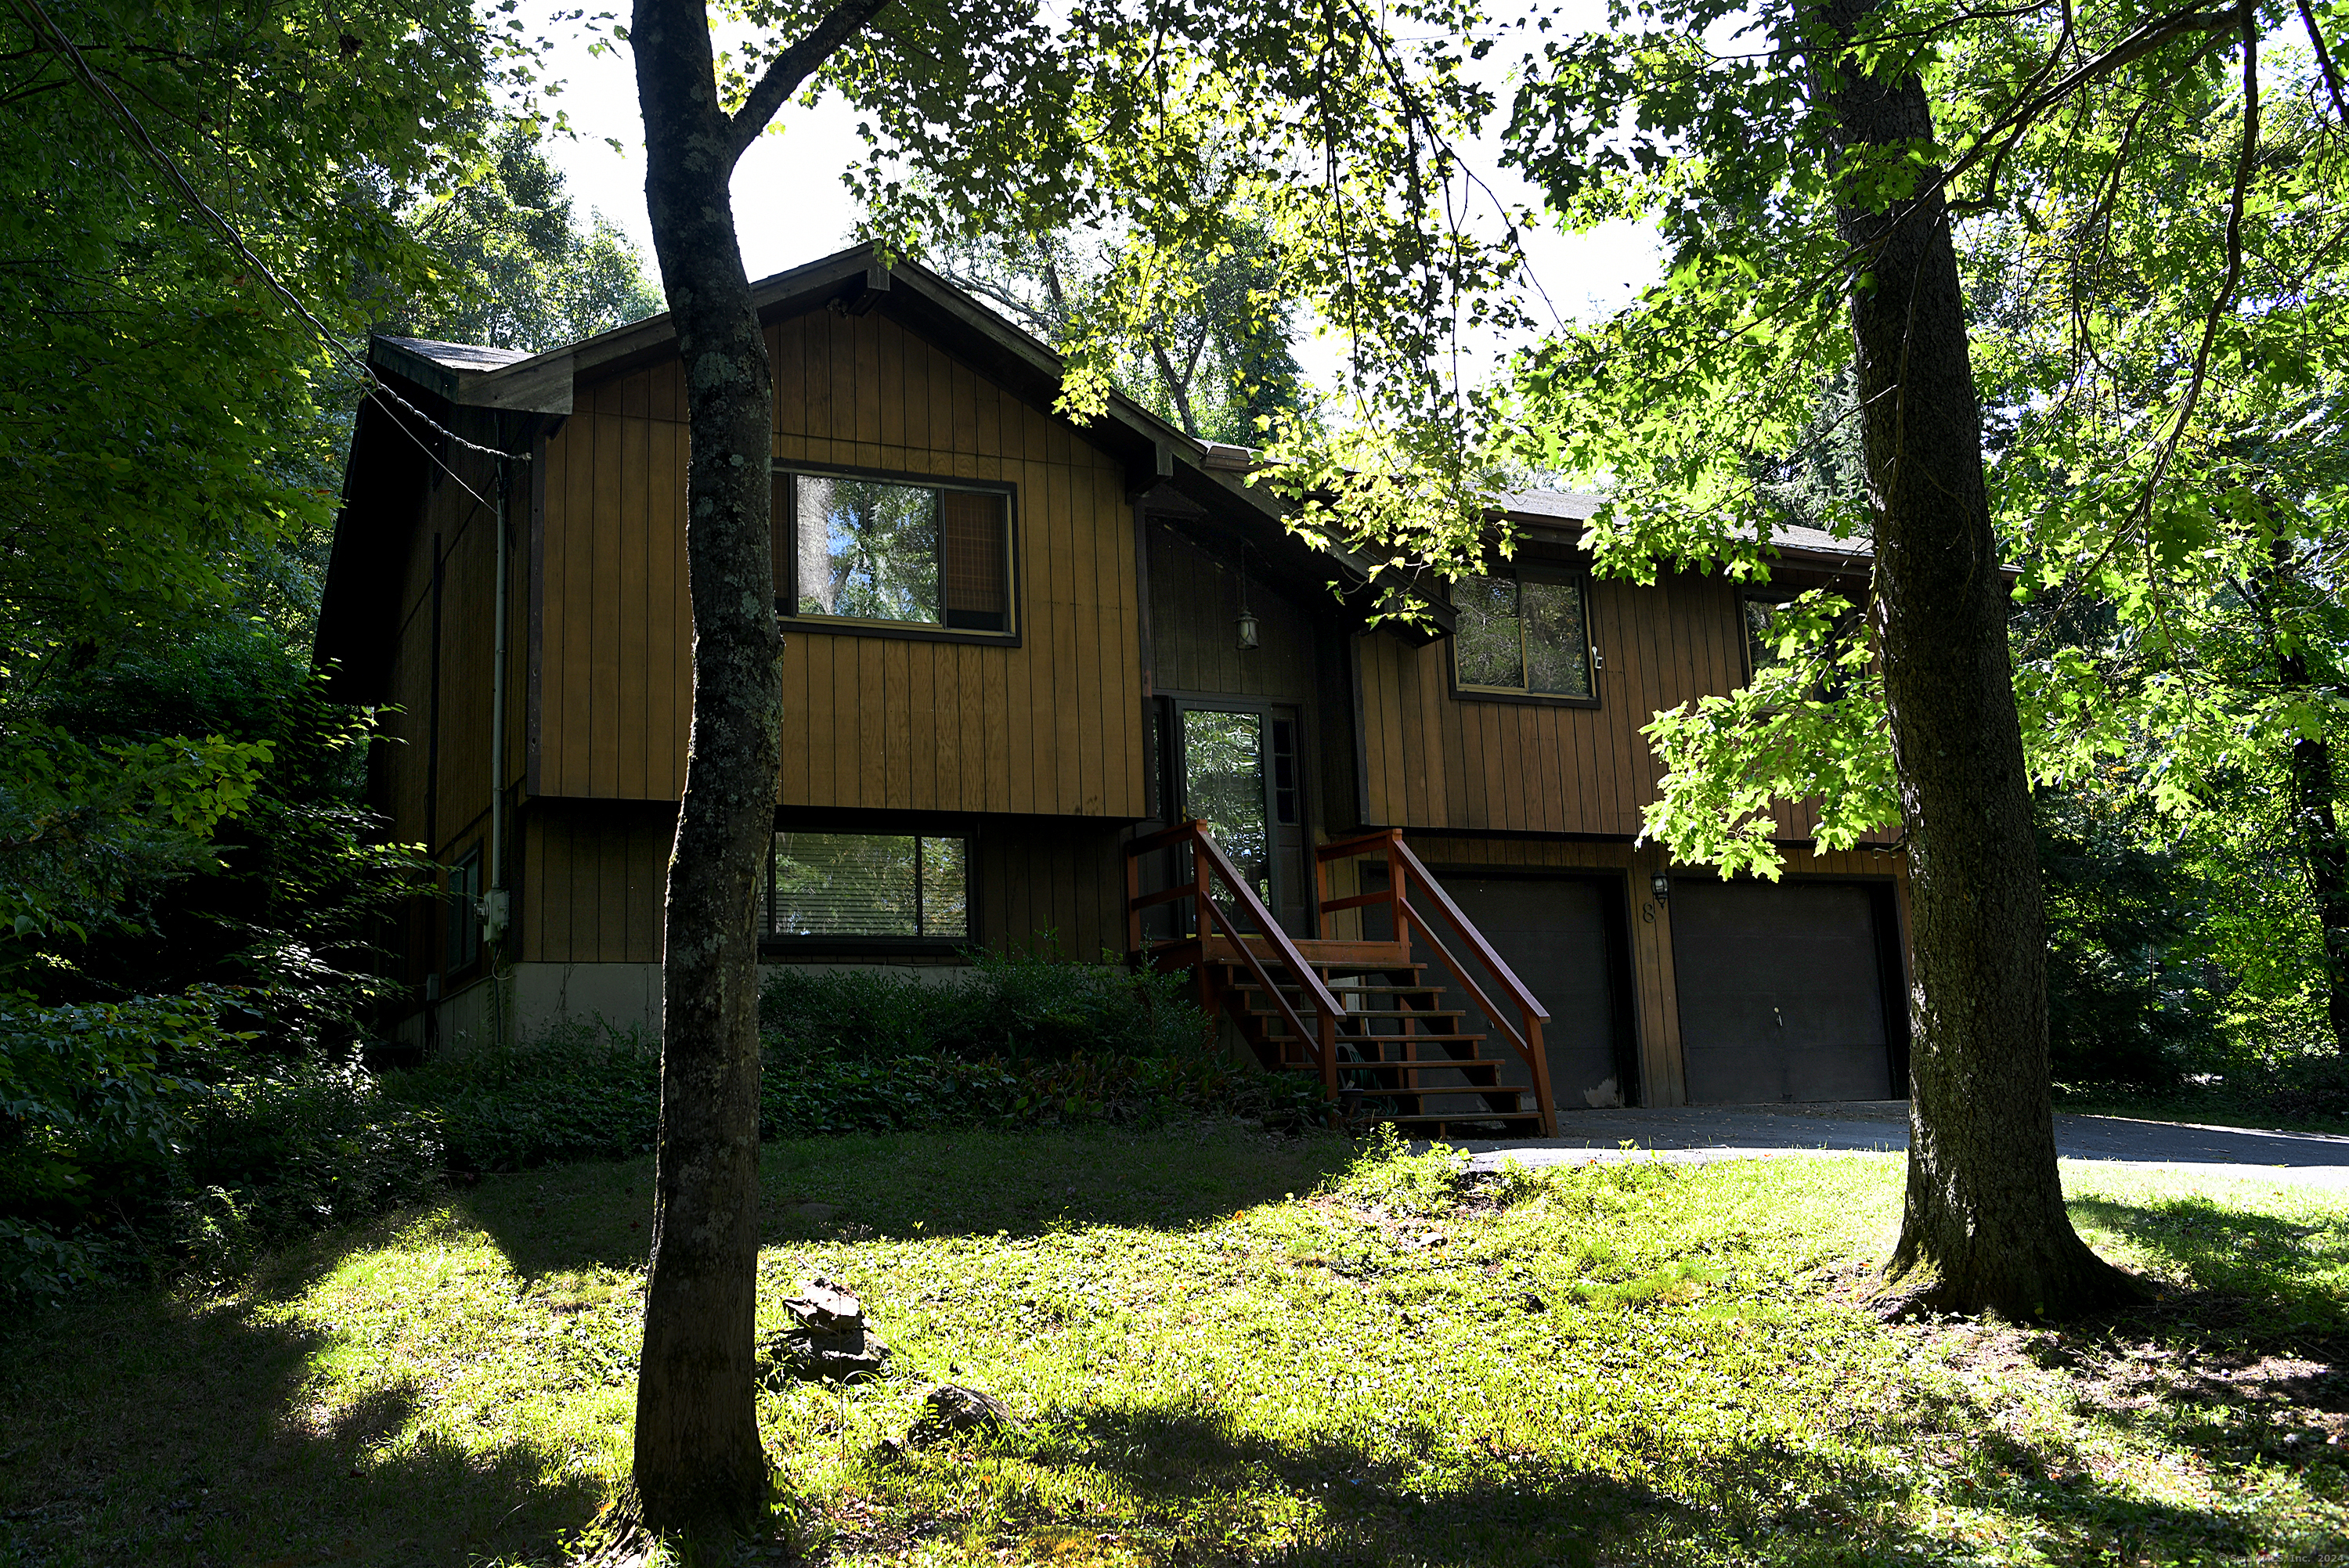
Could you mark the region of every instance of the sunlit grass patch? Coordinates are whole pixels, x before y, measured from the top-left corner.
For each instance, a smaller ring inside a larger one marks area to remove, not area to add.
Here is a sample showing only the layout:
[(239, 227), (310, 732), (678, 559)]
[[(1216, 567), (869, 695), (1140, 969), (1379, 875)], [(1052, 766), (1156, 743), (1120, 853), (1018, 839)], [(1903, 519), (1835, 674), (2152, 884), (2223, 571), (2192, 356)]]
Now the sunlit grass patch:
[[(2067, 1167), (2076, 1217), (2099, 1247), (2178, 1286), (2169, 1304), (2124, 1322), (2064, 1330), (1878, 1321), (1865, 1288), (1898, 1223), (1899, 1162), (1864, 1156), (1695, 1167), (1635, 1161), (1469, 1178), (1462, 1160), (1216, 1127), (1150, 1135), (963, 1134), (771, 1146), (761, 1326), (783, 1326), (782, 1297), (814, 1274), (855, 1289), (895, 1353), (885, 1376), (849, 1385), (779, 1382), (760, 1393), (760, 1418), (798, 1534), (833, 1563), (1408, 1563), (2323, 1561), (2344, 1547), (2343, 1336), (2349, 1213), (2311, 1190)], [(428, 1211), (280, 1259), (226, 1297), (122, 1297), (24, 1329), (6, 1345), (19, 1397), (0, 1413), (0, 1563), (515, 1563), (545, 1559), (616, 1496), (627, 1467), (649, 1171), (636, 1163), (573, 1167), (497, 1180)], [(1002, 1438), (901, 1447), (934, 1381), (1000, 1395), (1020, 1423)]]

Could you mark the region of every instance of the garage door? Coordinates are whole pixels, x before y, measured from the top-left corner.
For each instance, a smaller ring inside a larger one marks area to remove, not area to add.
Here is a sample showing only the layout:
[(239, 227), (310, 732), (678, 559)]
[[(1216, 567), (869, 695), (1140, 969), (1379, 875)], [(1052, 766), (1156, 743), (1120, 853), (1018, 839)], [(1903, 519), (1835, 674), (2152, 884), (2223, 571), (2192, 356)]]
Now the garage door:
[[(1554, 1101), (1561, 1110), (1631, 1103), (1636, 1087), (1627, 1078), (1630, 1057), (1616, 955), (1621, 948), (1610, 902), (1619, 904), (1619, 892), (1609, 883), (1591, 880), (1479, 878), (1455, 872), (1437, 873), (1444, 888), (1551, 1015), (1542, 1027)], [(1523, 1084), (1529, 1079), (1505, 1037), (1496, 1036), (1486, 1048), (1513, 1059), (1506, 1080)], [(1468, 1027), (1480, 1028), (1470, 1004), (1454, 991), (1445, 1006), (1471, 1012)], [(1459, 952), (1447, 925), (1438, 919), (1438, 935)], [(1480, 985), (1487, 984), (1471, 963)]]
[(1671, 889), (1670, 915), (1689, 1099), (1698, 1104), (1887, 1099), (1893, 1093), (1878, 938), (1878, 893), (1853, 884), (1679, 882)]

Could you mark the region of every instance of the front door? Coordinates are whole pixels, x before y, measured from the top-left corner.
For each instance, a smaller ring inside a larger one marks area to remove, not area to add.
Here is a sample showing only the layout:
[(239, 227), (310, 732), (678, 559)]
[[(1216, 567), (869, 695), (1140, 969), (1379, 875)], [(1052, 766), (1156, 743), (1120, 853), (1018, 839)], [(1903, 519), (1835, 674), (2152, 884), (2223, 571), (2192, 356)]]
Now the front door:
[(1285, 930), (1294, 936), (1313, 935), (1299, 749), (1299, 722), (1296, 708), (1274, 705), (1238, 707), (1182, 701), (1169, 705), (1177, 792), (1173, 815), (1199, 819)]

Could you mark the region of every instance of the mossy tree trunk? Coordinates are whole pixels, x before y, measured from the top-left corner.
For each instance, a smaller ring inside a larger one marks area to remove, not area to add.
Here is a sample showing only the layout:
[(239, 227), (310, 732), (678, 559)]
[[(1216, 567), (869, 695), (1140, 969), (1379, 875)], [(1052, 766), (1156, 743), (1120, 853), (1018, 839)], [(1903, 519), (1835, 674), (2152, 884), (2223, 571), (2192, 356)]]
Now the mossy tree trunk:
[[(2130, 1297), (2136, 1284), (2080, 1242), (2064, 1207), (2054, 1144), (2041, 888), (2006, 632), (2008, 593), (1988, 506), (1964, 304), (1947, 208), (1932, 171), (1923, 173), (1920, 193), (1883, 205), (1847, 199), (1837, 213), (1840, 235), (1858, 252), (1851, 311), (1876, 548), (1875, 599), (1909, 873), (1913, 945), (1910, 1152), (1902, 1232), (1886, 1277), (1900, 1300), (1919, 1307), (2032, 1317), (2066, 1315)], [(1847, 57), (1820, 69), (1846, 178), (1931, 140), (1930, 108), (1915, 74), (1871, 77)], [(1832, 0), (1823, 16), (1835, 40), (1849, 39), (1868, 20), (1878, 0)]]
[(730, 188), (739, 156), (793, 88), (879, 10), (885, 0), (851, 0), (775, 60), (738, 114), (721, 111), (703, 0), (636, 0), (631, 31), (646, 133), (649, 222), (683, 365), (688, 424), (686, 545), (693, 628), (693, 694), (687, 774), (666, 891), (660, 1112), (651, 1262), (635, 1430), (634, 1484), (643, 1523), (658, 1532), (709, 1532), (746, 1527), (766, 1508), (771, 1482), (755, 1418), (754, 1338), (759, 1110), (756, 882), (771, 839), (784, 737), (770, 538), (772, 389), (762, 335), (740, 253)]

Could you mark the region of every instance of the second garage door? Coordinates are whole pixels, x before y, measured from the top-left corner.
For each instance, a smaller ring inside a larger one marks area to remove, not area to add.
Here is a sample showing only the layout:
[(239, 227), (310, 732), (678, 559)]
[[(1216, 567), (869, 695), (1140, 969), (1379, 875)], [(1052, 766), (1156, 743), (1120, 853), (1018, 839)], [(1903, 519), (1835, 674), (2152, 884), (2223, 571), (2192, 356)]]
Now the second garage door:
[(1863, 884), (1680, 882), (1671, 888), (1670, 916), (1689, 1100), (1700, 1104), (1888, 1099), (1895, 1095), (1879, 935), (1881, 891)]

